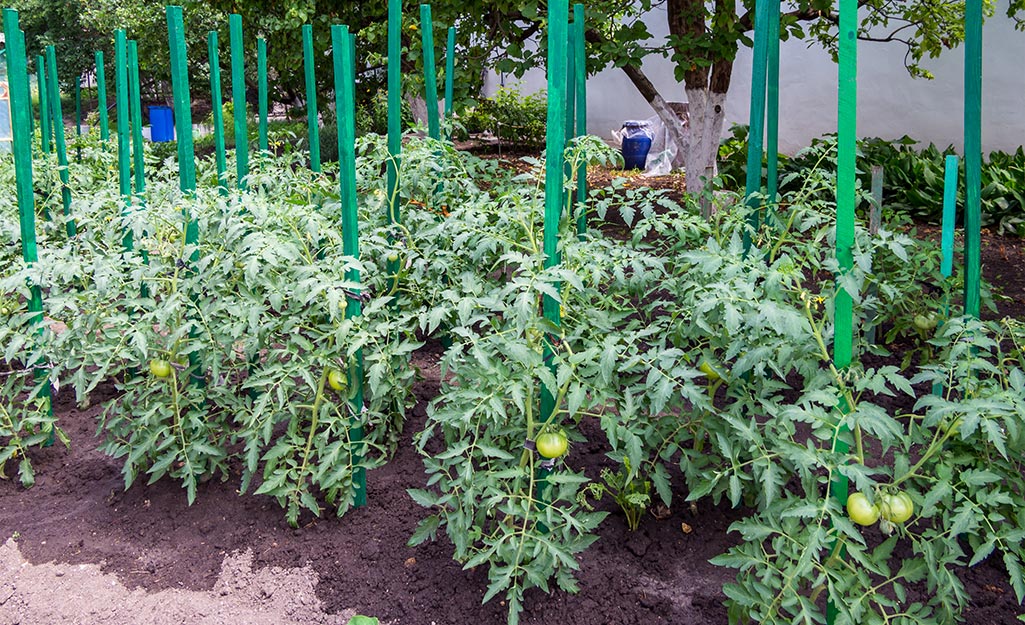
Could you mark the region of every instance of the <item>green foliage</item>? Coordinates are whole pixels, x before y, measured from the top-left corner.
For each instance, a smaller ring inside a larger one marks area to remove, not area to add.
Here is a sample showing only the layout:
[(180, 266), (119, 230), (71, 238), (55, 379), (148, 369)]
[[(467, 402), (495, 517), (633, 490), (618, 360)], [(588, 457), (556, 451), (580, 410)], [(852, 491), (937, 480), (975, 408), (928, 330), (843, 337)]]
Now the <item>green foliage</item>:
[(545, 140), (547, 101), (545, 92), (537, 92), (523, 96), (516, 87), (502, 87), (490, 98), (480, 100), (475, 107), (467, 109), (459, 118), (467, 133), (477, 134), (489, 132), (503, 141), (534, 148), (542, 146)]
[[(884, 175), (883, 210), (890, 219), (900, 219), (902, 215), (939, 226), (942, 220), (945, 156), (956, 153), (951, 145), (942, 151), (932, 144), (922, 148), (917, 140), (906, 136), (892, 141), (875, 138), (859, 139), (858, 179), (863, 190), (870, 187), (872, 166), (882, 166)], [(1025, 147), (1011, 153), (993, 151), (983, 163), (981, 185), (982, 225), (1002, 234), (1025, 236)], [(836, 145), (835, 135), (826, 135), (791, 157), (779, 154), (780, 192), (797, 191), (804, 177), (812, 168), (832, 168)], [(722, 141), (719, 151), (719, 176), (724, 186), (737, 188), (743, 185), (746, 169), (747, 145), (747, 126), (735, 125), (731, 130), (731, 136)], [(956, 208), (957, 222), (962, 223), (965, 200), (964, 182), (965, 174), (963, 157), (959, 162)]]

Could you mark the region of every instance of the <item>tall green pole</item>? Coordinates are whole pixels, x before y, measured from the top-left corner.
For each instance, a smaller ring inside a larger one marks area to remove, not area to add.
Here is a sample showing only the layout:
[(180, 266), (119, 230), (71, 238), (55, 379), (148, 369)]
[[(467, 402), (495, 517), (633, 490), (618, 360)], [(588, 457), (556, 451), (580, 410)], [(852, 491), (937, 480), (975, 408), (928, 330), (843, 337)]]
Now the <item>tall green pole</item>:
[[(840, 13), (838, 35), (839, 82), (838, 95), (838, 121), (836, 255), (839, 271), (838, 279), (853, 267), (853, 254), (856, 198), (856, 162), (857, 58), (858, 0), (840, 0)], [(853, 346), (853, 321), (852, 294), (838, 286), (834, 304), (834, 323), (833, 364), (840, 371), (851, 365)], [(848, 479), (836, 470), (831, 479), (831, 492), (841, 505), (845, 505), (848, 497)], [(833, 441), (833, 449), (841, 455), (850, 449), (843, 436), (849, 431), (844, 426)], [(838, 609), (830, 601), (827, 605), (827, 623), (834, 624)], [(851, 407), (842, 402), (838, 407), (842, 419)]]
[(140, 203), (145, 204), (145, 151), (142, 128), (141, 86), (139, 73), (138, 46), (136, 40), (128, 40), (128, 69), (132, 151), (134, 166), (134, 192)]
[[(945, 278), (949, 278), (953, 271), (954, 237), (956, 214), (956, 203), (958, 180), (958, 157), (954, 155), (946, 155), (945, 162), (944, 189), (941, 240), (941, 275)], [(934, 395), (941, 396), (943, 392), (943, 383), (934, 383), (932, 391)], [(949, 300), (944, 303), (944, 317), (949, 316), (950, 312), (950, 304)]]
[(321, 172), (320, 141), (319, 130), (319, 119), (317, 103), (317, 93), (315, 75), (315, 64), (312, 25), (307, 24), (302, 27), (304, 66), (306, 94), (309, 150), (311, 170), (317, 173)]
[(104, 63), (104, 56), (102, 51), (95, 51), (96, 76), (98, 97), (98, 106), (100, 133), (101, 141), (105, 143), (109, 138), (109, 126), (107, 104), (107, 98)]
[[(195, 196), (196, 182), (195, 163), (191, 111), (191, 101), (188, 78), (188, 70), (182, 10), (181, 6), (166, 6), (166, 14), (170, 52), (172, 86), (178, 132), (179, 187), (188, 200)], [(199, 259), (198, 244), (199, 235), (198, 222), (189, 207), (189, 203), (185, 202), (182, 208), (186, 223), (185, 232), (185, 244), (193, 249), (189, 259), (193, 268)], [(200, 354), (193, 350), (189, 354), (190, 368), (192, 372), (192, 382), (197, 385), (204, 385)]]
[(78, 140), (81, 136), (82, 132), (82, 120), (81, 97), (81, 77), (76, 75), (75, 80), (74, 95), (75, 93), (75, 115), (76, 137), (76, 161), (81, 161), (81, 146)]
[(232, 97), (234, 113), (234, 127), (237, 175), (237, 187), (241, 190), (246, 189), (246, 178), (249, 173), (249, 158), (246, 95), (246, 88), (244, 72), (244, 53), (242, 23), (242, 17), (237, 14), (231, 14), (229, 19), (232, 83)]
[(745, 202), (751, 210), (748, 220), (749, 230), (745, 230), (743, 242), (745, 252), (750, 249), (752, 232), (758, 228), (760, 223), (759, 199), (755, 196), (761, 191), (764, 124), (765, 117), (766, 71), (768, 44), (768, 30), (771, 1), (756, 3), (755, 16), (755, 27), (751, 95), (745, 195)]
[[(338, 107), (338, 143), (341, 172), (340, 179), (342, 218), (343, 250), (344, 254), (358, 260), (359, 252), (355, 158), (355, 93), (353, 48), (347, 25), (331, 27), (333, 57), (334, 61), (335, 97)], [(364, 451), (362, 418), (364, 401), (363, 394), (364, 379), (362, 350), (357, 350), (352, 365), (347, 369), (349, 389), (353, 389), (349, 401), (349, 409), (352, 416), (351, 429), (354, 501), (355, 508), (365, 506), (367, 502), (366, 477), (365, 468), (356, 466), (361, 462)], [(346, 318), (350, 319), (362, 315), (362, 301), (351, 292), (347, 296)], [(358, 284), (360, 279), (359, 269), (349, 268), (346, 272), (346, 280)]]
[(444, 113), (447, 121), (451, 118), (453, 110), (454, 86), (454, 63), (455, 51), (456, 27), (449, 27), (447, 34), (446, 57), (445, 84), (445, 109)]
[(71, 193), (69, 181), (68, 162), (64, 125), (57, 69), (55, 49), (53, 45), (48, 45), (45, 50), (47, 67), (49, 96), (53, 111), (55, 145), (58, 161), (58, 173), (61, 184), (61, 192), (66, 233), (69, 238), (77, 236), (77, 229), (75, 221), (71, 217)]
[(966, 187), (965, 220), (965, 284), (964, 288), (965, 314), (978, 317), (980, 313), (981, 250), (981, 172), (982, 156), (981, 133), (982, 101), (982, 0), (966, 0), (965, 10), (964, 138)]
[(46, 155), (51, 153), (51, 142), (52, 130), (50, 118), (50, 108), (48, 99), (48, 82), (44, 58), (41, 54), (36, 57), (37, 67), (37, 88), (39, 96), (41, 147), (42, 153)]
[(267, 66), (267, 57), (266, 40), (258, 37), (257, 42), (258, 97), (258, 106), (259, 124), (258, 128), (259, 148), (260, 152), (265, 152), (269, 150), (268, 137), (268, 89)]
[[(3, 18), (12, 120), (12, 149), (14, 158), (16, 195), (19, 208), (20, 234), (23, 260), (30, 266), (38, 262), (38, 253), (35, 228), (34, 196), (32, 175), (32, 146), (33, 138), (31, 128), (32, 111), (24, 36), (19, 27), (18, 12), (12, 9), (3, 9)], [(40, 334), (44, 331), (40, 286), (32, 284), (28, 306)], [(46, 382), (49, 376), (49, 370), (36, 366), (34, 375), (37, 382), (41, 382), (40, 397), (46, 402), (48, 412), (52, 417), (52, 403), (50, 399), (50, 386)], [(46, 444), (52, 444), (53, 432)]]
[(767, 63), (767, 110), (766, 133), (766, 148), (767, 168), (766, 179), (767, 191), (766, 195), (768, 203), (775, 203), (778, 190), (778, 136), (779, 114), (779, 65), (780, 43), (780, 0), (769, 0), (768, 4), (770, 12), (767, 39), (768, 50)]
[(222, 196), (228, 194), (228, 185), (226, 167), (226, 151), (224, 135), (223, 106), (219, 56), (218, 47), (218, 36), (216, 31), (209, 31), (207, 39), (208, 47), (208, 57), (210, 76), (211, 98), (213, 129), (215, 145), (215, 158), (219, 191)]
[[(588, 133), (586, 120), (587, 112), (586, 89), (587, 74), (586, 39), (586, 19), (584, 4), (578, 3), (573, 5), (573, 24), (576, 30), (574, 41), (576, 109), (576, 136), (584, 136)], [(578, 238), (583, 238), (586, 233), (587, 225), (587, 213), (586, 209), (587, 193), (587, 162), (578, 165), (577, 178), (577, 204), (578, 208), (577, 227)]]
[[(575, 25), (570, 22), (567, 26), (566, 66), (565, 115), (563, 122), (565, 135), (564, 149), (571, 142), (575, 135), (575, 107), (576, 103), (575, 90), (576, 83), (575, 74)], [(574, 207), (573, 203), (574, 195), (566, 192), (563, 199), (565, 212), (572, 220)], [(564, 162), (564, 174), (566, 178), (572, 177), (575, 173), (570, 162)]]
[[(401, 223), (398, 193), (398, 178), (401, 150), (401, 15), (402, 5), (401, 0), (388, 0), (387, 85), (388, 108), (387, 115), (388, 149), (390, 157), (387, 164), (387, 184), (388, 224)], [(394, 274), (398, 267), (390, 268), (389, 273)]]
[[(118, 28), (115, 32), (115, 82), (117, 114), (118, 155), (119, 177), (119, 189), (123, 205), (122, 214), (126, 216), (132, 212), (132, 194), (129, 111), (127, 57), (127, 38), (124, 30)], [(126, 252), (134, 249), (132, 227), (126, 226), (122, 241)]]
[(425, 87), (425, 97), (427, 110), (428, 130), (429, 136), (434, 139), (440, 139), (440, 129), (438, 108), (436, 66), (431, 9), (430, 4), (421, 4), (420, 8)]

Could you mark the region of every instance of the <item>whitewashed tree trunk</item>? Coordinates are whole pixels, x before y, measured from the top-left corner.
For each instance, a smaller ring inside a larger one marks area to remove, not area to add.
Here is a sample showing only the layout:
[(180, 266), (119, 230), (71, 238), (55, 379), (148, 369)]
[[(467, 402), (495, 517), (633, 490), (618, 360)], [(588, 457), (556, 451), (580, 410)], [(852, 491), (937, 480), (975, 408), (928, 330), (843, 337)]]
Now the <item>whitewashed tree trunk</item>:
[(712, 91), (708, 89), (686, 89), (690, 111), (690, 145), (685, 158), (685, 165), (687, 189), (690, 194), (699, 196), (705, 188), (707, 181), (711, 180), (717, 173), (716, 165), (719, 143), (725, 118), (725, 108), (726, 94)]

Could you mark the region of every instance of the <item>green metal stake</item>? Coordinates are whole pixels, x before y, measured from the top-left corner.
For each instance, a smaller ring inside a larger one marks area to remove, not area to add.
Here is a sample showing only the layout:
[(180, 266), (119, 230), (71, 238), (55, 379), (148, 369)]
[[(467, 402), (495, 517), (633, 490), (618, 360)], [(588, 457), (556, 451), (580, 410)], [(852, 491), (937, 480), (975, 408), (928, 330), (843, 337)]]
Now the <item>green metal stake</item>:
[(234, 113), (234, 125), (237, 177), (237, 186), (241, 191), (247, 187), (246, 178), (249, 173), (248, 131), (247, 124), (246, 89), (244, 70), (244, 54), (242, 24), (241, 16), (233, 13), (229, 18), (232, 82), (232, 97)]
[(445, 110), (444, 112), (446, 120), (450, 120), (453, 110), (454, 86), (454, 61), (455, 51), (456, 27), (449, 27), (447, 34), (446, 59), (445, 82)]
[(101, 141), (105, 143), (109, 138), (109, 126), (107, 104), (107, 97), (104, 64), (104, 56), (102, 51), (96, 51), (95, 56), (96, 74), (98, 97), (98, 106), (100, 133)]
[[(402, 223), (399, 212), (398, 183), (401, 149), (401, 15), (402, 5), (401, 0), (388, 0), (387, 87), (388, 108), (387, 115), (388, 143), (389, 159), (387, 165), (387, 182), (388, 224)], [(389, 273), (393, 274), (397, 271), (397, 267), (389, 267)]]
[(965, 227), (965, 285), (964, 290), (965, 314), (980, 317), (981, 250), (981, 165), (982, 157), (981, 134), (982, 96), (982, 0), (966, 0), (965, 11), (964, 142), (966, 182)]
[[(32, 147), (33, 137), (31, 129), (32, 107), (28, 78), (24, 36), (19, 27), (18, 12), (12, 9), (3, 9), (3, 22), (6, 45), (6, 54), (12, 118), (12, 149), (15, 163), (16, 193), (19, 209), (21, 246), (24, 260), (30, 266), (38, 262), (38, 252), (36, 240), (34, 198), (32, 174)], [(32, 284), (30, 288), (28, 307), (37, 326), (37, 336), (44, 332), (42, 295), (39, 286)], [(34, 379), (40, 383), (40, 395), (46, 403), (49, 416), (53, 415), (48, 370), (42, 366), (34, 368)], [(53, 445), (53, 431), (45, 445)]]
[(766, 146), (767, 170), (766, 169), (767, 201), (771, 204), (777, 203), (778, 183), (778, 136), (779, 114), (779, 65), (780, 43), (780, 5), (779, 0), (770, 0), (768, 3), (770, 12), (767, 39), (768, 52), (767, 63), (767, 101)]
[(319, 125), (319, 118), (317, 104), (317, 95), (315, 75), (315, 66), (312, 25), (307, 24), (302, 27), (304, 65), (308, 126), (308, 138), (311, 170), (316, 173), (321, 173), (321, 168)]
[[(118, 28), (115, 32), (115, 80), (117, 115), (118, 154), (119, 176), (119, 189), (123, 203), (122, 215), (127, 216), (132, 213), (132, 191), (130, 141), (130, 132), (127, 59), (127, 38), (124, 30)], [(130, 227), (126, 227), (122, 239), (125, 250), (130, 251), (134, 250), (133, 233)]]
[(222, 196), (228, 195), (228, 185), (226, 167), (226, 151), (224, 135), (223, 106), (222, 97), (220, 67), (218, 48), (218, 36), (216, 31), (209, 31), (207, 39), (208, 47), (208, 57), (210, 76), (212, 114), (215, 148), (215, 158), (219, 191)]
[(257, 42), (258, 99), (258, 105), (259, 125), (258, 130), (259, 148), (261, 152), (265, 152), (269, 150), (268, 138), (268, 98), (267, 59), (266, 40), (258, 37)]
[(420, 4), (423, 61), (424, 65), (425, 97), (427, 110), (428, 130), (429, 136), (434, 139), (440, 139), (440, 129), (437, 98), (437, 82), (431, 6), (427, 4)]
[(47, 73), (49, 77), (49, 98), (53, 106), (55, 147), (58, 160), (58, 173), (61, 184), (61, 192), (66, 233), (69, 238), (75, 237), (77, 233), (76, 223), (71, 217), (71, 192), (69, 182), (68, 160), (66, 147), (65, 132), (61, 103), (55, 51), (54, 45), (46, 46)]
[[(587, 132), (586, 81), (587, 83), (586, 31), (585, 8), (583, 4), (578, 3), (573, 6), (574, 17), (573, 22), (576, 32), (574, 42), (576, 93), (576, 136), (585, 136)], [(587, 228), (587, 216), (586, 205), (588, 192), (587, 187), (587, 163), (581, 163), (578, 168), (577, 175), (577, 203), (578, 207), (577, 228), (578, 238), (584, 238)]]
[[(344, 254), (358, 260), (359, 252), (355, 158), (355, 93), (353, 47), (347, 26), (335, 26), (331, 28), (335, 84), (335, 98), (340, 110), (337, 124), (340, 165), (340, 189), (341, 193), (343, 248)], [(352, 363), (347, 370), (349, 388), (354, 389), (348, 403), (352, 417), (350, 435), (353, 447), (351, 454), (353, 469), (354, 507), (361, 507), (367, 504), (366, 472), (364, 467), (358, 465), (362, 460), (365, 445), (362, 421), (364, 408), (363, 389), (364, 379), (362, 350), (357, 350)], [(347, 296), (346, 319), (358, 317), (362, 314), (362, 303), (356, 293), (348, 292)], [(359, 269), (351, 268), (346, 271), (346, 280), (356, 284), (360, 283)]]
[(48, 98), (48, 82), (44, 58), (41, 54), (36, 57), (37, 67), (37, 86), (39, 97), (40, 123), (41, 137), (41, 149), (43, 154), (47, 155), (51, 153), (51, 142), (52, 130), (50, 116), (50, 108)]
[[(565, 113), (564, 124), (566, 146), (570, 143), (575, 136), (575, 109), (576, 103), (575, 88), (576, 84), (575, 73), (575, 47), (575, 24), (569, 23), (567, 27), (567, 47), (566, 80)], [(569, 217), (573, 219), (573, 204), (574, 194), (568, 191), (564, 197), (565, 211)], [(567, 179), (573, 177), (575, 173), (570, 162), (564, 162), (564, 174)]]
[(79, 139), (80, 139), (82, 132), (82, 120), (81, 97), (81, 76), (75, 76), (75, 114), (76, 136), (76, 162), (81, 162), (81, 147)]
[(751, 234), (759, 228), (760, 220), (759, 199), (755, 196), (760, 192), (762, 183), (762, 165), (765, 112), (766, 74), (770, 9), (769, 5), (777, 0), (756, 4), (754, 47), (748, 145), (745, 196), (745, 202), (751, 210), (748, 220), (749, 230), (744, 231), (743, 244), (745, 253), (749, 250), (752, 243)]
[[(839, 45), (838, 131), (836, 253), (840, 275), (853, 268), (853, 255), (856, 195), (855, 191), (856, 173), (857, 55), (857, 0), (840, 0)], [(838, 371), (851, 365), (853, 346), (853, 321), (852, 294), (839, 287), (834, 304), (834, 329), (833, 362)], [(848, 479), (836, 471), (831, 479), (831, 492), (841, 505), (846, 505), (848, 493)], [(832, 442), (834, 449), (841, 454), (849, 452), (849, 446), (841, 436), (850, 431), (843, 426)], [(838, 613), (838, 607), (829, 602), (827, 606), (827, 622), (832, 625)], [(843, 417), (850, 408), (843, 401), (838, 407)]]
[(138, 50), (137, 40), (128, 40), (128, 69), (131, 131), (132, 151), (134, 166), (134, 191), (141, 204), (145, 204), (145, 151), (142, 130), (141, 85), (139, 73)]
[[(548, 99), (545, 162), (545, 205), (543, 238), (544, 268), (550, 268), (559, 265), (561, 261), (558, 249), (559, 224), (563, 210), (564, 197), (563, 180), (564, 171), (563, 156), (565, 144), (565, 122), (567, 58), (568, 0), (550, 0), (548, 10), (548, 40), (547, 77)], [(555, 395), (542, 383), (540, 397), (540, 424), (548, 423), (553, 417), (556, 407)], [(561, 326), (560, 303), (546, 293), (542, 299), (543, 317), (555, 327)], [(554, 375), (556, 371), (553, 337), (546, 334), (544, 339), (543, 358)], [(552, 469), (551, 463), (542, 463), (538, 471), (538, 481), (544, 484)], [(538, 434), (529, 422), (527, 436), (532, 439)], [(540, 499), (545, 501), (542, 484)]]
[[(945, 278), (949, 278), (952, 274), (953, 268), (954, 234), (956, 215), (956, 203), (958, 179), (958, 157), (954, 155), (947, 155), (945, 159), (944, 194), (942, 220), (941, 249), (941, 275)], [(934, 395), (939, 396), (943, 393), (943, 383), (935, 383), (932, 390)], [(949, 300), (944, 303), (944, 317), (950, 317), (950, 304)]]
[[(191, 101), (188, 78), (188, 70), (182, 11), (181, 6), (166, 6), (166, 13), (170, 52), (172, 86), (178, 135), (179, 187), (188, 200), (195, 195), (196, 179), (191, 110)], [(186, 201), (182, 209), (186, 220), (185, 245), (193, 248), (189, 261), (193, 267), (199, 261), (198, 243), (199, 233), (197, 221), (189, 209), (189, 205)], [(201, 358), (199, 352), (190, 351), (189, 358), (193, 384), (204, 386), (204, 377), (201, 368)]]

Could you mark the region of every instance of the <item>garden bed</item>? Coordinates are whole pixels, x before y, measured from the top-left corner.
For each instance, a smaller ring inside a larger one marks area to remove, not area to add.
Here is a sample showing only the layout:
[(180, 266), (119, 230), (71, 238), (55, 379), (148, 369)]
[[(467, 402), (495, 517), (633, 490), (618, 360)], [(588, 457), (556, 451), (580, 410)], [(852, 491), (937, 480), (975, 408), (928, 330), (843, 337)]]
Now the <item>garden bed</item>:
[[(203, 623), (336, 623), (355, 611), (401, 625), (502, 623), (507, 608), (498, 600), (480, 605), (488, 581), (485, 568), (463, 570), (453, 559), (447, 538), (413, 547), (405, 546), (424, 512), (405, 492), (424, 485), (424, 466), (410, 439), (423, 428), (427, 403), (438, 394), (440, 345), (431, 341), (413, 357), (424, 378), (413, 387), (417, 399), (395, 459), (368, 474), (369, 507), (348, 512), (343, 518), (302, 516), (300, 529), (290, 529), (273, 499), (236, 493), (239, 466), (232, 466), (232, 480), (204, 483), (191, 507), (180, 485), (168, 480), (124, 490), (120, 462), (95, 449), (98, 406), (113, 393), (112, 386), (96, 390), (91, 409), (76, 409), (71, 391), (57, 396), (57, 417), (73, 442), (70, 451), (58, 446), (34, 452), (37, 483), (26, 491), (14, 479), (0, 483), (0, 538), (13, 538), (24, 563), (10, 557), (0, 560), (0, 622), (63, 624), (111, 623), (128, 598), (151, 597), (145, 608), (154, 623), (183, 622), (205, 613)], [(673, 509), (645, 515), (637, 532), (630, 532), (615, 504), (605, 499), (598, 507), (611, 513), (599, 529), (600, 541), (579, 556), (580, 594), (528, 592), (522, 623), (727, 623), (722, 586), (733, 579), (733, 571), (708, 563), (739, 540), (726, 529), (743, 513), (702, 500), (694, 512), (677, 492)], [(965, 615), (967, 623), (1013, 623), (1020, 611), (1001, 563), (992, 557), (962, 574), (973, 603)], [(1000, 313), (1023, 317), (1025, 298), (1021, 268), (1025, 249), (1017, 239), (984, 235), (983, 264), (986, 275), (1008, 298), (999, 301)], [(603, 433), (585, 421), (581, 431), (592, 442), (574, 445), (566, 464), (596, 480), (602, 466), (611, 466)], [(124, 586), (92, 603), (64, 600), (78, 592), (90, 594), (98, 572), (78, 565), (94, 563)], [(251, 553), (251, 575), (234, 578), (238, 585), (262, 589), (226, 593), (225, 573)], [(293, 584), (298, 579), (313, 579), (318, 604)], [(295, 597), (303, 609), (280, 612), (282, 596)], [(171, 590), (201, 593), (192, 595), (161, 592)]]

